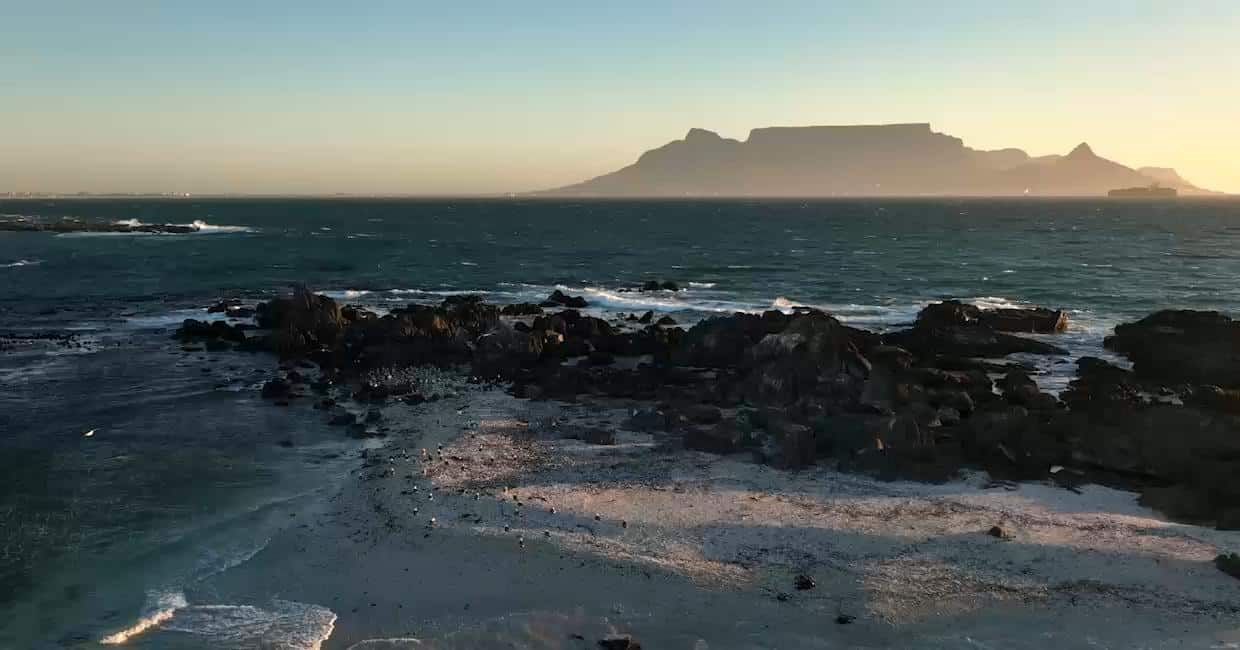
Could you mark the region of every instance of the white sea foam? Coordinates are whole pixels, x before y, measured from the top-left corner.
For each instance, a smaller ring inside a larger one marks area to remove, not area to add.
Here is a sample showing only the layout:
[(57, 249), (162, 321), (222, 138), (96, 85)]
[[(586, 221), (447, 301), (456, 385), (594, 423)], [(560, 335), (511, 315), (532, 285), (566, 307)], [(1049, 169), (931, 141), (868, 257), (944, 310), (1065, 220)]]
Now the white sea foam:
[[(166, 223), (161, 225), (172, 227), (191, 228), (193, 232), (185, 233), (167, 233), (140, 231), (126, 232), (75, 232), (61, 233), (56, 236), (65, 237), (117, 236), (156, 236), (186, 234), (227, 234), (256, 232), (253, 228), (247, 226), (231, 225), (218, 225), (209, 223), (203, 220), (195, 220), (188, 224), (176, 224)], [(134, 228), (150, 225), (135, 218), (113, 221), (112, 224)]]
[(16, 268), (41, 264), (42, 260), (35, 259), (33, 260), (24, 258), (8, 263), (0, 264), (0, 268)]
[(201, 220), (195, 220), (190, 225), (196, 228), (198, 233), (207, 234), (242, 233), (254, 232), (252, 228), (246, 226), (228, 225), (214, 225)]
[(193, 636), (202, 641), (203, 647), (256, 648), (270, 648), (284, 650), (318, 650), (324, 640), (331, 636), (337, 617), (331, 609), (316, 605), (283, 600), (274, 600), (264, 608), (251, 605), (192, 605), (176, 611), (175, 615), (161, 624), (160, 629)]
[(120, 645), (141, 634), (172, 619), (178, 610), (185, 608), (188, 604), (183, 593), (179, 591), (155, 591), (148, 593), (146, 605), (141, 616), (130, 626), (101, 638), (99, 642), (105, 645)]
[(559, 285), (555, 288), (570, 294), (583, 296), (591, 306), (622, 310), (689, 311), (723, 313), (729, 313), (739, 311), (753, 311), (757, 305), (714, 297), (696, 296), (684, 291), (678, 292), (663, 291), (655, 292), (621, 292), (600, 287), (571, 287)]
[(275, 599), (266, 607), (247, 605), (190, 605), (181, 591), (150, 592), (144, 613), (131, 626), (101, 638), (100, 643), (106, 645), (123, 645), (141, 635), (167, 631), (197, 637), (205, 647), (272, 648), (288, 650), (317, 650), (332, 633), (337, 616), (329, 609), (316, 605)]

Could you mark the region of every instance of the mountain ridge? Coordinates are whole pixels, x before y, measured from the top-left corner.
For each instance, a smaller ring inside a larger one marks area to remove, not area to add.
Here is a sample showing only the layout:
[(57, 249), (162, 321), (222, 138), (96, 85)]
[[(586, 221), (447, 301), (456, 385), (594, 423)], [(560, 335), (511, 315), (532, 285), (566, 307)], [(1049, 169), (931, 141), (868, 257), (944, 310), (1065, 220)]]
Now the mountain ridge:
[(657, 197), (819, 197), (842, 196), (1104, 196), (1110, 189), (1161, 184), (1187, 194), (1214, 194), (1187, 181), (1171, 168), (1147, 167), (1135, 169), (1097, 155), (1089, 144), (1082, 142), (1066, 155), (1032, 156), (1018, 148), (983, 150), (969, 148), (960, 138), (934, 131), (929, 122), (886, 124), (762, 127), (751, 129), (745, 140), (726, 138), (711, 130), (694, 127), (682, 138), (643, 152), (633, 164), (573, 185), (532, 193), (537, 196)]

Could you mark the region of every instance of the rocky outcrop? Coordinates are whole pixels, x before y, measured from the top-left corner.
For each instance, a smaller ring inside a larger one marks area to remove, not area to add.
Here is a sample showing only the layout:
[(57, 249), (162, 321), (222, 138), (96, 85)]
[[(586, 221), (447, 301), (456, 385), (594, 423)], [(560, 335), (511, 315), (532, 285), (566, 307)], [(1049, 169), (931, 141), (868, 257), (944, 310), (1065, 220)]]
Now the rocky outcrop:
[[(634, 416), (634, 426), (679, 437), (686, 448), (717, 453), (743, 453), (790, 470), (828, 461), (883, 477), (944, 481), (964, 467), (980, 467), (1001, 478), (1052, 480), (1067, 486), (1088, 479), (1144, 489), (1143, 502), (1186, 520), (1240, 527), (1240, 396), (1235, 323), (1221, 314), (1165, 311), (1117, 328), (1107, 345), (1134, 360), (1133, 371), (1090, 356), (1079, 360), (1076, 378), (1058, 398), (1040, 389), (1032, 369), (1001, 358), (1012, 353), (1058, 354), (1063, 351), (1045, 342), (1000, 331), (1000, 327), (1050, 332), (1063, 322), (1052, 310), (987, 311), (954, 300), (927, 306), (911, 328), (882, 335), (846, 326), (827, 313), (809, 309), (711, 317), (686, 330), (673, 324), (601, 319), (573, 309), (550, 309), (519, 321), (501, 317), (503, 310), (475, 296), (451, 296), (438, 305), (411, 305), (382, 316), (303, 291), (259, 306), (256, 316), (267, 337), (249, 335), (242, 326), (188, 320), (178, 332), (180, 339), (233, 339), (299, 359), (264, 387), (264, 394), (282, 404), (306, 392), (302, 367), (311, 359), (323, 373), (313, 389), (351, 381), (354, 401), (369, 404), (396, 398), (415, 404), (424, 398), (408, 380), (376, 380), (376, 368), (389, 377), (403, 367), (429, 364), (468, 367), (479, 381), (506, 381), (520, 398), (574, 400), (590, 395), (635, 400), (645, 404)], [(611, 437), (593, 433), (579, 437), (594, 444), (610, 444)], [(338, 405), (325, 399), (322, 406), (346, 424)]]
[(1218, 312), (1182, 310), (1166, 310), (1154, 313), (1135, 322), (1118, 325), (1114, 334), (1105, 340), (1106, 347), (1122, 354), (1132, 361), (1136, 374), (1143, 378), (1166, 383), (1212, 384), (1228, 387), (1240, 387), (1240, 323)]
[(246, 342), (245, 328), (240, 325), (232, 325), (223, 321), (201, 321), (193, 319), (186, 319), (174, 334), (174, 338), (184, 342), (199, 340), (212, 340), (236, 343), (242, 343)]
[(570, 296), (557, 289), (543, 302), (541, 306), (546, 307), (565, 307), (575, 309), (579, 309), (587, 307), (588, 303), (584, 298), (577, 296)]

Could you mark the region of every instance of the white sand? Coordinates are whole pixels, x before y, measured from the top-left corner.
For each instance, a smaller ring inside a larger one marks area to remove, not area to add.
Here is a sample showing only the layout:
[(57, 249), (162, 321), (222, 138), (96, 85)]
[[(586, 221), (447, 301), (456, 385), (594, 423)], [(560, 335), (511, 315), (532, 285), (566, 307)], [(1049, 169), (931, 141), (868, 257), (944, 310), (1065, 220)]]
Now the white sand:
[[(625, 404), (597, 402), (563, 405), (516, 400), (494, 389), (417, 408), (393, 404), (383, 410), (391, 432), (339, 495), (310, 517), (314, 524), (277, 539), (249, 565), (218, 581), (217, 588), (259, 595), (273, 583), (301, 585), (278, 596), (329, 607), (340, 617), (327, 648), (485, 647), (588, 648), (605, 631), (631, 632), (650, 648), (929, 647), (941, 648), (1142, 647), (1240, 647), (1240, 582), (1221, 573), (1211, 563), (1219, 552), (1240, 550), (1240, 535), (1167, 522), (1135, 504), (1134, 494), (1087, 486), (1080, 495), (1048, 485), (986, 486), (985, 476), (946, 485), (882, 482), (821, 468), (792, 473), (755, 464), (743, 457), (723, 457), (679, 449), (676, 436), (625, 431)], [(564, 428), (581, 424), (617, 428), (619, 445), (596, 446), (560, 437)], [(798, 592), (794, 577), (811, 576), (817, 587)], [(1010, 535), (1000, 540), (985, 533), (997, 524)], [(838, 624), (839, 615), (855, 617), (851, 624)]]

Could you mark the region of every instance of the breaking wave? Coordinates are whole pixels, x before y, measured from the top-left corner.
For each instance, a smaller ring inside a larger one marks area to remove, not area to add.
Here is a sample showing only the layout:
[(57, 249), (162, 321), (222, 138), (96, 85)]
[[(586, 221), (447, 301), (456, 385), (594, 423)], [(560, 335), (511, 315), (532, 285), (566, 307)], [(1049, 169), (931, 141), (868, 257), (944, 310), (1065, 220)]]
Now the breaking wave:
[(16, 268), (41, 264), (43, 260), (33, 259), (35, 260), (27, 259), (19, 259), (12, 262), (0, 264), (0, 268)]

